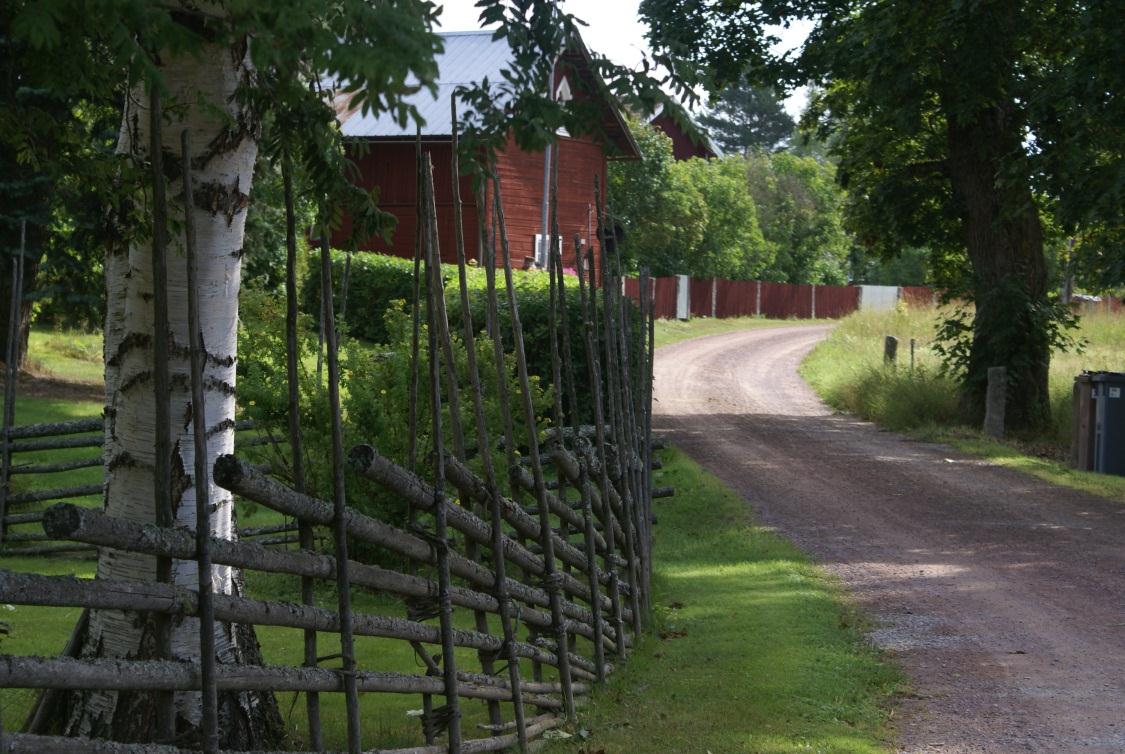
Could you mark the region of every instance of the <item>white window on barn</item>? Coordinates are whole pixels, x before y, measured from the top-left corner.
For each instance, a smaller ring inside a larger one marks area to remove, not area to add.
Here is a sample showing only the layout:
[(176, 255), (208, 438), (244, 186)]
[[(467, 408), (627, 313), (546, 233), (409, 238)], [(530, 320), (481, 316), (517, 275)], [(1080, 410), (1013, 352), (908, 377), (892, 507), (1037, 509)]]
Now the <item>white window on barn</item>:
[[(548, 260), (548, 250), (542, 234), (534, 234), (534, 260), (537, 267), (546, 269)], [(561, 237), (555, 237), (555, 248), (561, 252), (564, 268), (573, 268), (575, 261), (573, 243), (573, 236), (565, 248), (561, 247)], [(585, 238), (580, 238), (579, 244), (585, 250), (587, 242)]]

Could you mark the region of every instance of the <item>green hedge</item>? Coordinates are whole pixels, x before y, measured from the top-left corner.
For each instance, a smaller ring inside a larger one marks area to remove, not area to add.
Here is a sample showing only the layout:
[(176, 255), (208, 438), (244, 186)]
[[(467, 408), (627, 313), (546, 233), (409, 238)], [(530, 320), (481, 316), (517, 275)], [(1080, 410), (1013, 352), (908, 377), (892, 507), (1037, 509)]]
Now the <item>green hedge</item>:
[[(386, 308), (395, 300), (410, 301), (413, 295), (413, 260), (363, 252), (352, 255), (348, 287), (346, 326), (351, 336), (373, 343), (387, 343)], [(543, 271), (519, 271), (514, 273), (516, 296), (524, 332), (525, 348), (530, 374), (539, 376), (545, 386), (552, 383), (549, 322), (549, 275)], [(569, 327), (572, 335), (572, 355), (579, 391), (579, 403), (588, 409), (582, 420), (588, 421), (591, 402), (584, 346), (580, 337), (582, 316), (576, 277), (566, 279)], [(483, 330), (487, 306), (485, 270), (471, 267), (467, 272), (471, 314), (475, 329), (479, 332)], [(443, 265), (448, 314), (454, 333), (462, 332), (457, 268), (453, 265)], [(319, 264), (310, 264), (304, 287), (305, 311), (319, 311), (321, 285)], [(498, 305), (502, 328), (510, 350), (511, 318), (506, 296), (503, 292), (503, 271), (497, 270), (497, 283), (501, 291)], [(345, 252), (333, 251), (334, 305), (339, 312), (339, 299), (346, 258)], [(632, 307), (634, 332), (640, 337), (639, 315)]]

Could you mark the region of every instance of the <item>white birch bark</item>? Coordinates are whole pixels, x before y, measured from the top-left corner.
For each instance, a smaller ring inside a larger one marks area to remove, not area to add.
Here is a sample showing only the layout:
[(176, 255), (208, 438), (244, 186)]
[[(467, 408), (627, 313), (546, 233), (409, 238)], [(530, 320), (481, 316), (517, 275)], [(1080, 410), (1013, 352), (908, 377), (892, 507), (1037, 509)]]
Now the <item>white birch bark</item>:
[[(205, 372), (208, 469), (220, 454), (233, 452), (238, 299), (245, 210), (257, 150), (256, 133), (232, 97), (250, 66), (244, 45), (227, 48), (213, 45), (199, 55), (168, 59), (163, 68), (166, 86), (163, 138), (166, 165), (179, 165), (180, 131), (188, 128), (194, 153), (196, 207), (192, 208), (196, 230), (201, 328), (206, 353)], [(132, 243), (127, 254), (107, 257), (106, 383), (107, 401), (105, 508), (112, 515), (140, 522), (155, 522), (154, 485), (155, 431), (152, 334), (153, 324), (151, 242)], [(170, 331), (173, 505), (177, 525), (195, 529), (194, 453), (188, 351), (186, 267), (183, 251), (182, 181), (169, 182), (168, 298)], [(145, 655), (145, 624), (136, 613), (101, 610), (92, 612), (82, 655), (127, 658)], [(115, 691), (90, 692), (73, 706), (67, 733), (81, 735), (112, 735), (119, 696)], [(149, 143), (149, 99), (143, 87), (135, 87), (127, 100), (120, 142), (140, 162), (147, 162)], [(153, 580), (156, 574), (155, 558), (106, 549), (100, 552), (98, 578)], [(230, 494), (214, 485), (209, 478), (213, 535), (234, 538), (233, 502)], [(188, 619), (173, 625), (173, 653), (177, 659), (199, 659), (198, 620)], [(220, 661), (238, 661), (241, 652), (229, 625), (218, 624), (215, 642)], [(178, 715), (192, 726), (199, 724), (199, 694), (177, 694)], [(172, 576), (177, 585), (196, 588), (195, 561), (175, 561)], [(237, 585), (230, 567), (214, 567), (214, 592), (229, 595)]]

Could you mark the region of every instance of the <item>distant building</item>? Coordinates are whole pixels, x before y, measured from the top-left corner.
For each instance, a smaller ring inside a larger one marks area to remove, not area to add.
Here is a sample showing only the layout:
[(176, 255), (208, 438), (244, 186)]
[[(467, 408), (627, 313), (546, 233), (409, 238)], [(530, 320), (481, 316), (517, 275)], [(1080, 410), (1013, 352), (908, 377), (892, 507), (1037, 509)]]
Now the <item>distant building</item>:
[[(456, 87), (484, 79), (501, 80), (501, 71), (509, 65), (511, 52), (506, 40), (493, 40), (491, 31), (442, 33), (445, 50), (439, 57), (438, 94), (436, 99), (424, 90), (408, 98), (427, 122), (421, 132), (423, 149), (429, 152), (434, 166), (435, 195), (443, 261), (455, 261), (451, 161), (451, 129), (450, 98)], [(380, 187), (380, 207), (396, 216), (399, 224), (390, 245), (377, 237), (360, 244), (362, 249), (412, 258), (415, 233), (415, 125), (403, 128), (389, 115), (366, 115), (345, 106), (337, 107), (343, 135), (366, 141), (366, 150), (354, 155), (365, 188)], [(560, 135), (554, 148), (558, 149), (558, 215), (560, 234), (568, 251), (575, 233), (591, 243), (596, 229), (594, 180), (596, 175), (605, 190), (608, 159), (640, 159), (640, 152), (613, 97), (602, 87), (581, 87), (582, 91), (602, 91), (603, 107), (602, 137)], [(510, 138), (497, 163), (513, 266), (543, 265), (546, 245), (542, 243), (546, 217), (546, 154), (521, 151)], [(569, 96), (576, 76), (587, 82), (596, 81), (589, 53), (579, 39), (556, 63), (555, 96)], [(471, 260), (479, 257), (477, 203), (469, 178), (460, 179), (466, 253)], [(485, 202), (493, 202), (490, 189)]]
[[(686, 160), (696, 157), (704, 159), (710, 159), (724, 156), (723, 151), (710, 137), (703, 128), (692, 122), (700, 136), (694, 136), (686, 129), (660, 105), (655, 113), (649, 120), (650, 124), (664, 133), (671, 138), (673, 146), (673, 155), (676, 160)], [(688, 117), (685, 112), (684, 117)]]

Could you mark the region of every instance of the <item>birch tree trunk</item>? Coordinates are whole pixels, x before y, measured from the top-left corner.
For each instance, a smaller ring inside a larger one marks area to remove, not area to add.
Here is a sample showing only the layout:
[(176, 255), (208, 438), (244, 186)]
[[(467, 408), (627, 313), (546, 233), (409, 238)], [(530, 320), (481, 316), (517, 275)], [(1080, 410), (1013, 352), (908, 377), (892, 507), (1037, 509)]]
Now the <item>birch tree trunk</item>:
[[(196, 483), (210, 483), (213, 535), (233, 539), (235, 527), (232, 496), (207, 480), (193, 480), (194, 456), (188, 351), (186, 267), (183, 253), (181, 160), (177, 148), (181, 131), (186, 128), (198, 154), (193, 155), (195, 205), (192, 209), (196, 231), (201, 329), (204, 343), (208, 469), (219, 455), (233, 452), (238, 299), (245, 213), (257, 149), (257, 126), (232, 96), (250, 70), (245, 42), (231, 46), (206, 45), (198, 57), (185, 55), (162, 60), (166, 86), (163, 135), (171, 223), (167, 248), (172, 436), (171, 441), (172, 497), (177, 525), (195, 529)], [(151, 242), (143, 240), (107, 254), (105, 509), (111, 515), (146, 523), (155, 521), (154, 484), (155, 443), (153, 336), (154, 321)], [(151, 740), (155, 719), (154, 696), (146, 693), (94, 691), (72, 694), (58, 718), (65, 734), (139, 741)], [(220, 695), (220, 727), (223, 749), (268, 748), (280, 735), (281, 723), (272, 694), (227, 692)], [(124, 611), (92, 610), (80, 653), (84, 657), (142, 658), (154, 655), (153, 623), (146, 616)], [(149, 143), (149, 96), (140, 85), (127, 97), (119, 146), (140, 163), (147, 163)], [(99, 554), (98, 578), (155, 580), (157, 563), (152, 557), (105, 549)], [(216, 624), (218, 661), (226, 663), (261, 662), (257, 643), (251, 626)], [(199, 660), (199, 620), (186, 619), (172, 623), (173, 659)], [(177, 728), (180, 734), (199, 729), (200, 694), (184, 692), (176, 696)], [(214, 567), (213, 588), (217, 594), (236, 594), (242, 589), (237, 573), (225, 566)], [(195, 589), (197, 579), (195, 561), (174, 561), (172, 578), (176, 584)]]

